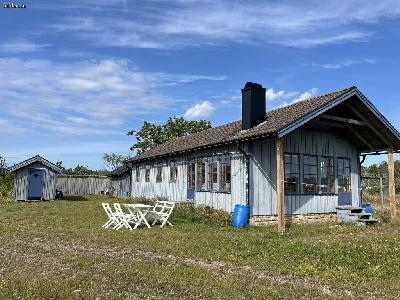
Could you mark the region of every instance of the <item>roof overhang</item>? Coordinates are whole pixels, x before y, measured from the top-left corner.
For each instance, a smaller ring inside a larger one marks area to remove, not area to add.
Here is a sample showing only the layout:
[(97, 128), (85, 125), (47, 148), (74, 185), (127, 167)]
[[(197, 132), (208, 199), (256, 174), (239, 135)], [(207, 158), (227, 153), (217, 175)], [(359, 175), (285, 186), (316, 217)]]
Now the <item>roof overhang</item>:
[(62, 170), (54, 164), (49, 161), (38, 155), (35, 156), (17, 164), (16, 164), (8, 169), (10, 172), (14, 172), (20, 169), (28, 166), (34, 163), (38, 162), (44, 165), (55, 172), (59, 174), (62, 173)]
[(307, 125), (318, 120), (322, 123), (329, 124), (333, 127), (342, 127), (341, 132), (352, 136), (358, 144), (357, 148), (360, 153), (385, 150), (391, 148), (394, 150), (400, 150), (400, 134), (396, 129), (378, 110), (356, 87), (346, 93), (330, 101), (298, 119), (282, 128), (278, 130), (278, 137), (282, 137), (292, 132), (302, 126)]

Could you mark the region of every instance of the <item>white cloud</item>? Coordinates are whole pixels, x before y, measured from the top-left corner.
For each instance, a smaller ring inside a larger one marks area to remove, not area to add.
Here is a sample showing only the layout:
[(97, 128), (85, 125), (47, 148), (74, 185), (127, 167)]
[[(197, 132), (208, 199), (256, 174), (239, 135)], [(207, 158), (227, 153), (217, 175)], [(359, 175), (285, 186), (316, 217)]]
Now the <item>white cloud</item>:
[(283, 99), (287, 99), (295, 96), (299, 93), (297, 92), (287, 92), (282, 90), (278, 91), (276, 91), (272, 88), (270, 88), (266, 90), (266, 100), (267, 102), (272, 101), (279, 101)]
[(293, 91), (289, 92), (283, 91), (279, 91), (282, 93), (275, 93), (276, 97), (273, 103), (275, 103), (274, 108), (277, 108), (282, 107), (302, 101), (306, 100), (313, 97), (317, 96), (318, 94), (319, 89), (317, 88), (312, 88), (308, 90), (303, 92)]
[[(70, 33), (79, 38), (91, 41), (94, 45), (107, 46), (150, 48), (166, 48), (218, 44), (229, 42), (242, 43), (272, 43), (295, 47), (313, 47), (321, 45), (349, 42), (358, 42), (368, 40), (374, 33), (371, 24), (400, 16), (400, 2), (396, 0), (366, 1), (356, 0), (349, 0), (341, 3), (322, 1), (306, 1), (296, 2), (280, 1), (276, 2), (242, 1), (221, 0), (217, 2), (211, 1), (176, 1), (172, 4), (160, 1), (143, 2), (139, 4), (113, 2), (111, 6), (104, 1), (91, 6), (83, 5), (87, 12), (84, 16), (63, 18), (57, 23), (51, 26), (52, 30)], [(106, 8), (123, 10), (117, 17), (111, 17)], [(63, 2), (57, 5), (62, 7), (68, 4)]]
[(11, 40), (0, 44), (0, 52), (17, 54), (19, 53), (23, 53), (36, 52), (43, 51), (48, 47), (51, 45), (45, 44), (38, 44), (31, 41), (25, 40)]
[(213, 113), (215, 109), (213, 105), (208, 101), (203, 101), (203, 102), (196, 104), (193, 106), (187, 109), (184, 115), (185, 118), (191, 120), (195, 119), (199, 119), (208, 117)]
[(303, 101), (316, 96), (318, 92), (318, 88), (313, 88), (309, 90), (304, 92), (298, 97), (293, 100), (292, 103), (294, 103), (298, 102)]
[[(112, 135), (121, 134), (120, 128), (126, 120), (136, 118), (144, 114), (157, 114), (172, 106), (175, 100), (162, 93), (161, 88), (166, 85), (182, 84), (198, 80), (223, 80), (223, 76), (210, 76), (143, 72), (125, 60), (115, 60), (111, 59), (82, 61), (66, 64), (43, 60), (25, 60), (13, 58), (0, 58), (0, 99), (1, 103), (0, 118), (4, 120), (15, 120), (19, 126), (31, 130), (63, 135)], [(6, 127), (2, 122), (0, 127)]]

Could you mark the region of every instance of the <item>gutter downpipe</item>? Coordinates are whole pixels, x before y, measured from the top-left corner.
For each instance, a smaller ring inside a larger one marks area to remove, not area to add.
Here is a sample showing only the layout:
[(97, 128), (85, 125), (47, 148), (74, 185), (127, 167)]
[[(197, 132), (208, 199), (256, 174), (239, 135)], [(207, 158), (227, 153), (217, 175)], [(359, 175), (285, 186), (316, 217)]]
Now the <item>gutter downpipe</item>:
[(237, 150), (242, 154), (245, 156), (246, 160), (245, 174), (246, 180), (246, 205), (250, 207), (249, 199), (250, 179), (250, 171), (249, 173), (250, 167), (250, 154), (248, 154), (245, 150), (240, 147), (240, 143), (238, 142), (237, 141), (236, 146)]

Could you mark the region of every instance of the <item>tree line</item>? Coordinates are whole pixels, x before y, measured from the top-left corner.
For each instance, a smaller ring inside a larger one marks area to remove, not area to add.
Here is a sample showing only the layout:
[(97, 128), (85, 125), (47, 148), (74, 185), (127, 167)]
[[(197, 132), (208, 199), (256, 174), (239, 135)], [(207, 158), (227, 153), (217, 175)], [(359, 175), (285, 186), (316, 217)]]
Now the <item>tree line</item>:
[[(381, 177), (385, 179), (385, 184), (387, 184), (388, 172), (388, 165), (386, 161), (383, 161), (377, 164), (373, 164), (367, 167), (362, 166), (362, 177), (377, 178)], [(370, 179), (364, 179), (365, 184), (364, 187), (367, 187), (370, 193), (379, 193), (379, 181)], [(400, 193), (400, 160), (395, 160), (395, 179), (396, 193)]]

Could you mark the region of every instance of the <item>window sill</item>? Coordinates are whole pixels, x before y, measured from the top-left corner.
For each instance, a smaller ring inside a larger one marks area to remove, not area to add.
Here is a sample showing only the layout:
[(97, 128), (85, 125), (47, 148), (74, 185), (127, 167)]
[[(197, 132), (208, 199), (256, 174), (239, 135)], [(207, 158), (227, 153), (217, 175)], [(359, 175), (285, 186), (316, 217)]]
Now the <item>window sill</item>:
[(227, 194), (231, 194), (231, 192), (229, 191), (224, 191), (208, 190), (196, 190), (196, 192), (214, 193)]
[(338, 194), (332, 193), (285, 193), (285, 197), (286, 195), (288, 196), (292, 195), (299, 196), (338, 196)]

